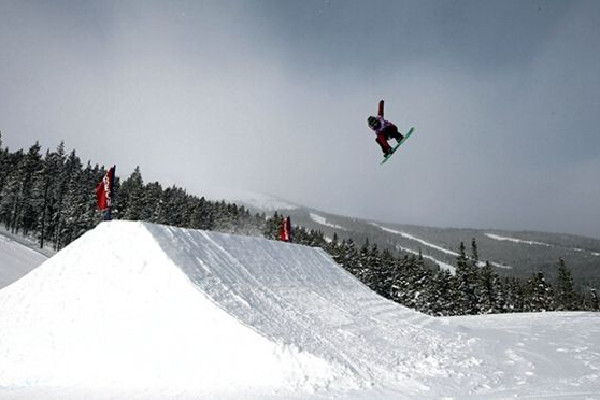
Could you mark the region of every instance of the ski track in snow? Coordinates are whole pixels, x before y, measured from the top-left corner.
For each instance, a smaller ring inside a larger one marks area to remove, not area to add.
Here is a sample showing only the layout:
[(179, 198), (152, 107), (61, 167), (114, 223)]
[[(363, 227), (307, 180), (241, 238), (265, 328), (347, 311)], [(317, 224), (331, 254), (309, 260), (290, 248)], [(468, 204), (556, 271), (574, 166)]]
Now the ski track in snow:
[[(557, 246), (550, 244), (537, 241), (530, 241), (513, 238), (501, 236), (501, 235), (489, 233), (484, 234), (489, 238), (493, 240), (501, 241), (505, 241), (518, 244), (533, 245), (548, 247), (557, 247)], [(570, 248), (566, 247), (564, 248), (575, 252), (582, 253), (588, 252), (589, 251), (581, 248)], [(589, 252), (590, 255), (595, 256), (600, 256), (600, 253), (596, 252)]]
[(514, 238), (504, 237), (496, 234), (488, 233), (484, 233), (486, 234), (484, 235), (493, 240), (502, 241), (507, 241), (520, 244), (536, 245), (548, 247), (552, 247), (552, 245), (546, 243), (534, 241), (530, 241), (522, 240)]
[[(427, 247), (434, 249), (451, 256), (457, 257), (458, 253), (452, 251), (440, 246), (428, 242), (418, 238), (411, 234), (404, 232), (392, 229), (373, 223), (370, 224), (389, 233), (397, 234), (405, 238), (422, 244)], [(433, 256), (423, 255), (423, 257), (432, 261), (440, 266), (440, 268), (446, 269), (453, 273), (456, 271), (455, 267), (432, 257)], [(513, 267), (496, 262), (490, 262), (491, 265), (498, 268), (506, 269), (510, 269)], [(418, 252), (404, 247), (398, 246), (399, 249), (412, 254), (418, 254)], [(479, 261), (476, 266), (482, 267), (485, 266), (485, 262)]]
[[(441, 268), (447, 270), (453, 274), (457, 271), (455, 267), (451, 265), (434, 258), (434, 257), (427, 255), (423, 254), (423, 258), (427, 259), (437, 264)], [(399, 245), (396, 246), (397, 250), (405, 252), (410, 254), (419, 255), (419, 252), (413, 250)]]
[(345, 231), (348, 230), (339, 225), (332, 224), (328, 223), (326, 218), (317, 214), (311, 212), (310, 214), (310, 218), (315, 222), (318, 224), (336, 229)]
[(378, 296), (335, 263), (322, 249), (241, 236), (122, 221), (101, 224), (15, 283), (0, 291), (0, 398), (7, 399), (178, 399), (216, 398), (223, 399), (419, 399), (430, 398), (465, 399), (543, 398), (547, 397), (594, 398), (600, 391), (600, 313), (546, 313), (444, 318), (429, 317)]
[(422, 244), (427, 247), (432, 248), (448, 255), (454, 256), (454, 257), (458, 256), (458, 253), (452, 251), (436, 245), (425, 241), (405, 232), (400, 231), (384, 227), (376, 224), (371, 224), (380, 229), (390, 233), (397, 234), (405, 238)]
[(43, 263), (47, 257), (29, 248), (22, 244), (16, 242), (0, 233), (0, 288), (9, 285)]

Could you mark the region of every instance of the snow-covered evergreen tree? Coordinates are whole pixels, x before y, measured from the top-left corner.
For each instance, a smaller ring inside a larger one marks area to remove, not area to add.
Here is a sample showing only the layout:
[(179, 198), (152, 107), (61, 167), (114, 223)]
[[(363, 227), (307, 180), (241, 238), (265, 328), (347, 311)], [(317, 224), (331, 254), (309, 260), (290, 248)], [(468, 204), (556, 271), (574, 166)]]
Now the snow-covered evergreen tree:
[(469, 262), (466, 253), (466, 249), (463, 242), (460, 242), (459, 251), (456, 262), (456, 279), (457, 289), (456, 287), (458, 313), (462, 315), (471, 315), (477, 313), (477, 306), (475, 289), (477, 280), (476, 270), (472, 263)]
[(500, 290), (500, 285), (499, 278), (493, 270), (488, 260), (485, 265), (479, 272), (479, 278), (478, 287), (479, 289), (477, 297), (477, 308), (479, 314), (489, 314), (497, 312), (498, 300), (498, 294)]
[(546, 280), (543, 271), (539, 271), (537, 274), (533, 274), (528, 280), (525, 293), (524, 311), (536, 312), (545, 311), (551, 311), (554, 309), (554, 305), (551, 285)]
[(66, 190), (63, 209), (64, 222), (61, 234), (61, 242), (65, 245), (78, 238), (90, 227), (86, 226), (86, 209), (89, 203), (89, 199), (88, 194), (93, 190), (82, 190), (86, 182), (83, 172), (83, 166), (81, 160), (73, 151), (67, 159), (65, 166), (69, 178), (66, 184)]
[(0, 194), (0, 219), (7, 229), (14, 229), (14, 225), (16, 220), (16, 216), (18, 212), (18, 205), (21, 197), (22, 179), (23, 177), (22, 170), (18, 168), (24, 157), (24, 153), (21, 148), (19, 151), (9, 156), (9, 160), (6, 164), (8, 171), (4, 174), (5, 176), (2, 192)]
[(577, 309), (577, 294), (575, 293), (572, 275), (570, 270), (566, 266), (564, 259), (560, 258), (558, 262), (558, 277), (557, 275), (555, 294), (556, 310), (560, 311), (575, 310)]
[(590, 292), (590, 303), (589, 310), (594, 311), (600, 311), (600, 303), (597, 291), (596, 289), (591, 289)]
[(120, 218), (130, 220), (138, 220), (142, 218), (143, 210), (146, 205), (144, 201), (145, 194), (145, 190), (142, 176), (139, 165), (137, 166), (129, 177), (121, 184), (118, 192), (115, 192), (115, 206), (120, 212)]

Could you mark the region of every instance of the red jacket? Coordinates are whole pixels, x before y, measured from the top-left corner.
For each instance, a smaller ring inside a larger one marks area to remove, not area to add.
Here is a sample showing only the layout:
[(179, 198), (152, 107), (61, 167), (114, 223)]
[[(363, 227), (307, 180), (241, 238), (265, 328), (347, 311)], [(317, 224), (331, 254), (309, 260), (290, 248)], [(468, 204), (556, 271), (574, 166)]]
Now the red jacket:
[(377, 135), (379, 135), (388, 127), (393, 125), (392, 123), (385, 119), (384, 118), (384, 100), (380, 100), (378, 107), (377, 119), (380, 121), (379, 127), (375, 129), (374, 130)]

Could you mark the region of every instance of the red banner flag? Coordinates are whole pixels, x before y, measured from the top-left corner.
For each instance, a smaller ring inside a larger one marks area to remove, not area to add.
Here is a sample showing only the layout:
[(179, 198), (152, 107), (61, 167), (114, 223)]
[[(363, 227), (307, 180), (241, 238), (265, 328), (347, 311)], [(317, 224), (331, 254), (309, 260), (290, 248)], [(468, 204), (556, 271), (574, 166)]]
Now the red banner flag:
[(96, 192), (98, 207), (101, 211), (112, 208), (113, 200), (113, 190), (114, 182), (115, 166), (112, 166), (102, 179), (96, 188)]
[(283, 221), (280, 232), (280, 240), (286, 242), (290, 242), (291, 240), (291, 225), (290, 218), (288, 215)]

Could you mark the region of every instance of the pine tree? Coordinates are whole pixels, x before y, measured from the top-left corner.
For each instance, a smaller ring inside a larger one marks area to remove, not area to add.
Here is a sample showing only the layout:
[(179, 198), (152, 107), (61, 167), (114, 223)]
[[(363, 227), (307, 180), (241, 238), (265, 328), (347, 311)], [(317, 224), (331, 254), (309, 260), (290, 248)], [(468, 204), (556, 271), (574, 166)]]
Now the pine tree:
[(401, 262), (399, 270), (399, 275), (396, 284), (396, 297), (400, 303), (410, 308), (418, 310), (423, 308), (427, 301), (423, 297), (424, 294), (423, 287), (427, 279), (425, 271), (418, 266), (417, 258), (413, 255), (411, 257), (405, 256)]
[(145, 190), (142, 176), (139, 165), (137, 166), (132, 173), (120, 186), (119, 191), (115, 193), (115, 206), (119, 211), (120, 217), (127, 220), (140, 220), (143, 214), (143, 210), (145, 206), (144, 201)]
[(478, 251), (476, 241), (475, 237), (474, 239), (473, 237), (471, 245), (472, 249), (472, 258), (474, 266), (477, 267), (477, 264), (479, 260)]
[(82, 186), (81, 190), (83, 198), (82, 200), (87, 204), (84, 211), (85, 214), (82, 219), (82, 224), (86, 229), (90, 229), (98, 225), (103, 219), (102, 213), (98, 210), (97, 203), (97, 199), (95, 190), (103, 175), (97, 163), (94, 167), (92, 167), (90, 161), (88, 161), (82, 177)]
[(382, 258), (381, 254), (376, 243), (373, 243), (370, 248), (369, 255), (369, 261), (368, 268), (371, 275), (368, 284), (378, 295), (383, 295), (385, 291), (385, 276)]
[(66, 162), (66, 168), (68, 172), (69, 178), (67, 182), (64, 205), (64, 226), (62, 234), (65, 245), (82, 235), (88, 228), (85, 223), (86, 209), (88, 206), (88, 197), (86, 191), (82, 189), (85, 183), (85, 178), (83, 172), (83, 166), (80, 158), (76, 156), (75, 151), (73, 151), (68, 158)]
[(49, 192), (51, 179), (51, 175), (49, 159), (49, 150), (47, 150), (44, 160), (43, 167), (41, 174), (42, 184), (40, 192), (41, 198), (41, 211), (39, 219), (40, 232), (39, 233), (40, 248), (44, 248), (45, 244), (45, 240), (47, 235), (47, 226), (48, 220), (47, 215), (49, 204), (48, 206), (49, 198)]
[(59, 250), (62, 246), (60, 241), (62, 228), (64, 221), (63, 211), (64, 205), (64, 197), (69, 176), (66, 172), (65, 166), (67, 157), (64, 142), (60, 142), (55, 152), (49, 153), (46, 162), (49, 165), (47, 171), (49, 180), (48, 187), (45, 217), (46, 221), (44, 224), (46, 227), (44, 235), (53, 242), (55, 250)]
[(474, 267), (468, 261), (466, 254), (466, 250), (463, 242), (461, 242), (459, 248), (459, 252), (456, 263), (456, 285), (457, 283), (456, 293), (458, 297), (457, 302), (458, 310), (457, 310), (460, 315), (471, 315), (477, 313), (476, 295), (475, 291), (476, 275)]
[(417, 261), (417, 265), (421, 268), (425, 268), (425, 262), (422, 250), (422, 249), (419, 245), (418, 252)]
[(368, 286), (372, 289), (374, 289), (375, 278), (374, 274), (374, 270), (378, 255), (373, 255), (371, 251), (371, 247), (368, 238), (365, 242), (361, 247), (359, 253), (359, 265), (362, 267), (352, 272), (358, 277), (360, 281)]
[(163, 190), (159, 182), (154, 182), (146, 185), (144, 189), (144, 197), (143, 202), (144, 206), (141, 218), (142, 220), (154, 223), (157, 223), (162, 212), (162, 206)]
[(504, 282), (498, 274), (495, 274), (496, 284), (496, 290), (495, 309), (497, 313), (502, 313), (506, 312), (506, 293), (507, 289)]
[(435, 316), (442, 316), (453, 315), (454, 306), (455, 306), (453, 301), (452, 276), (449, 271), (438, 267), (431, 277), (431, 304), (429, 314)]
[(561, 311), (577, 310), (577, 295), (574, 290), (573, 279), (571, 275), (571, 271), (567, 268), (564, 260), (561, 257), (558, 262), (558, 275), (557, 277), (555, 295), (556, 299), (556, 310)]
[(498, 291), (499, 281), (498, 276), (493, 271), (488, 260), (485, 265), (480, 271), (479, 277), (480, 281), (478, 286), (480, 289), (477, 302), (478, 308), (478, 313), (483, 314), (487, 314), (496, 313)]
[(339, 263), (341, 256), (339, 240), (339, 237), (336, 231), (335, 233), (334, 231), (332, 239), (324, 248), (327, 253), (331, 256), (333, 260)]
[(600, 311), (600, 304), (598, 296), (597, 291), (596, 289), (591, 289), (590, 292), (590, 304), (589, 309), (593, 311)]
[[(0, 130), (0, 194), (2, 193), (3, 185), (4, 187), (4, 182), (10, 170), (8, 165), (9, 157), (9, 148), (4, 149), (2, 146), (2, 134)], [(2, 199), (0, 196), (0, 201)]]
[(354, 239), (350, 238), (342, 242), (342, 253), (341, 266), (349, 272), (356, 276), (357, 276), (361, 268), (358, 251), (357, 251)]
[(22, 170), (18, 165), (22, 165), (25, 156), (23, 150), (21, 149), (10, 156), (6, 164), (8, 168), (2, 191), (0, 194), (0, 219), (7, 229), (12, 230), (16, 229), (15, 223), (18, 212), (18, 208), (21, 197), (20, 191), (21, 193), (23, 175)]
[(533, 274), (528, 281), (525, 296), (524, 311), (536, 312), (553, 311), (553, 302), (552, 287), (546, 281), (543, 272), (539, 271), (537, 274)]
[(525, 309), (525, 291), (523, 286), (520, 281), (518, 277), (505, 277), (504, 290), (505, 294), (504, 311), (512, 313), (515, 312), (523, 312)]
[(191, 206), (190, 223), (190, 227), (196, 229), (201, 229), (208, 230), (213, 229), (213, 225), (207, 203), (203, 196), (199, 199), (194, 199), (196, 200), (192, 202)]
[(376, 292), (382, 296), (387, 298), (391, 298), (390, 295), (396, 269), (396, 260), (390, 251), (386, 247), (381, 254), (380, 269), (377, 274), (378, 278)]
[(58, 224), (54, 239), (55, 247), (58, 250), (77, 238), (85, 231), (83, 220), (85, 213), (84, 209), (88, 204), (86, 195), (82, 188), (83, 181), (82, 164), (80, 159), (73, 150), (67, 158), (66, 158), (60, 183), (60, 200), (58, 212)]
[(21, 168), (21, 178), (20, 201), (18, 208), (18, 213), (16, 217), (15, 223), (17, 230), (21, 229), (26, 236), (31, 231), (37, 230), (37, 226), (39, 211), (39, 198), (38, 189), (40, 178), (40, 172), (43, 170), (42, 159), (40, 152), (41, 147), (37, 141), (29, 150), (23, 159), (19, 168)]
[(415, 260), (415, 266), (414, 270), (415, 274), (415, 286), (418, 292), (415, 295), (414, 301), (415, 303), (415, 309), (423, 313), (430, 313), (432, 309), (432, 303), (434, 302), (433, 295), (433, 291), (431, 285), (432, 277), (431, 279), (432, 273), (430, 269), (420, 264), (417, 257)]
[(2, 195), (4, 186), (7, 178), (11, 170), (11, 155), (8, 149), (3, 150), (0, 146), (0, 202), (2, 199)]
[[(282, 225), (283, 221), (283, 217), (279, 216), (276, 211), (272, 217), (267, 219), (267, 223), (265, 225), (265, 229), (263, 233), (263, 237), (272, 240), (279, 240), (280, 229)], [(213, 213), (213, 219), (215, 214)]]

